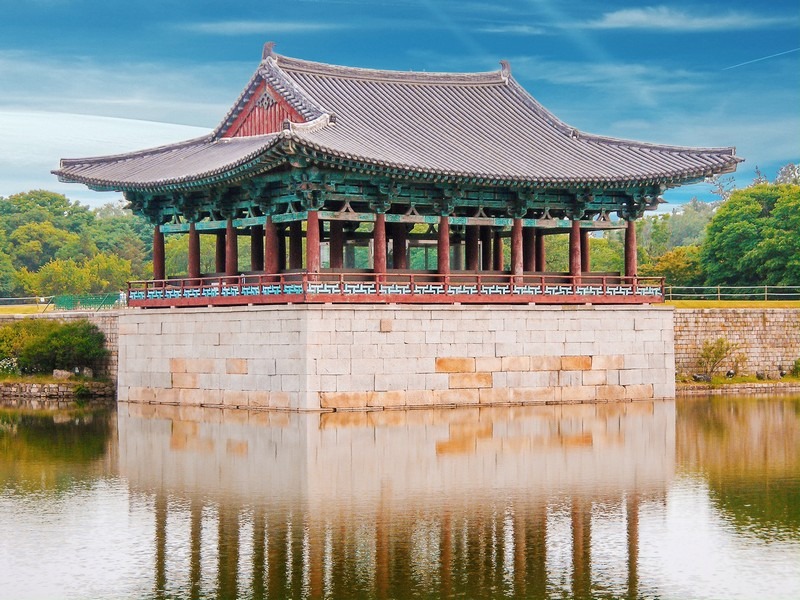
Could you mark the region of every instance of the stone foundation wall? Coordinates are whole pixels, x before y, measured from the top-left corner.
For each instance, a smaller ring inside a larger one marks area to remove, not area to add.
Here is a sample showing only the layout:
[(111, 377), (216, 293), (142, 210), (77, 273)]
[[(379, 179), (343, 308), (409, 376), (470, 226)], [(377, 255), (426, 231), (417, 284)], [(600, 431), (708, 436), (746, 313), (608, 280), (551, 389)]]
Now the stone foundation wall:
[[(115, 388), (114, 383), (92, 382), (35, 383), (19, 382), (0, 382), (0, 407), (7, 408), (53, 409), (74, 407), (77, 400), (81, 405), (93, 407), (110, 406), (114, 404)], [(83, 385), (85, 396), (76, 399), (76, 389)]]
[(298, 305), (202, 309), (129, 311), (120, 313), (118, 393), (120, 401), (311, 410), (330, 410), (465, 405), (594, 402), (674, 397), (673, 311), (670, 307), (408, 306)]
[[(760, 372), (771, 378), (778, 378), (781, 369), (789, 372), (796, 359), (800, 358), (800, 309), (675, 309), (675, 350), (676, 370), (678, 374), (687, 375), (698, 372), (698, 361), (704, 340), (714, 341), (722, 336), (739, 347), (734, 353), (740, 357), (739, 373), (750, 375)], [(721, 366), (722, 372), (735, 367), (732, 357)]]
[(118, 365), (118, 315), (120, 311), (85, 312), (81, 311), (73, 311), (69, 312), (52, 312), (22, 315), (0, 315), (0, 325), (18, 320), (29, 318), (41, 318), (61, 320), (66, 322), (83, 319), (87, 320), (95, 324), (104, 334), (106, 338), (106, 347), (110, 352), (109, 360), (96, 371), (94, 376), (107, 378), (113, 381), (117, 379)]

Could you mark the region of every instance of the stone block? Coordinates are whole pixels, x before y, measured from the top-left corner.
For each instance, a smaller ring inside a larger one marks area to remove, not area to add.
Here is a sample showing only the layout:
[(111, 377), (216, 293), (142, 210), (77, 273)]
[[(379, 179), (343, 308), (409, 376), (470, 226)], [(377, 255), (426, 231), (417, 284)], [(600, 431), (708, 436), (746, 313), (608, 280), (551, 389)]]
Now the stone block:
[(594, 386), (602, 386), (607, 384), (607, 372), (598, 370), (593, 370), (589, 371), (584, 371), (582, 375), (582, 381), (583, 385)]
[(185, 388), (198, 389), (198, 373), (172, 373), (171, 382), (172, 387), (179, 388)]
[(600, 401), (620, 401), (626, 399), (626, 392), (625, 387), (618, 385), (604, 385), (596, 387), (596, 399)]
[(320, 406), (323, 408), (348, 409), (367, 408), (372, 392), (324, 392), (320, 394)]
[[(475, 360), (476, 371), (481, 372), (496, 372), (502, 370), (502, 363), (503, 359), (498, 357), (477, 357)], [(529, 356), (528, 358), (528, 362), (530, 362)]]
[(542, 356), (530, 356), (530, 367), (532, 371), (556, 371), (561, 369), (562, 356), (550, 356), (544, 355)]
[(382, 407), (386, 408), (393, 407), (403, 407), (406, 403), (406, 390), (396, 390), (392, 391), (376, 392), (371, 395), (368, 400), (367, 405), (371, 407)]
[(492, 373), (451, 373), (449, 377), (449, 389), (490, 388), (493, 386), (493, 378)]
[(247, 359), (235, 358), (226, 359), (226, 374), (248, 374), (248, 363)]
[(625, 386), (636, 385), (645, 383), (645, 372), (640, 369), (625, 369), (619, 371), (619, 384)]
[(531, 358), (528, 356), (504, 356), (502, 359), (502, 370), (507, 372), (512, 371), (529, 371), (531, 366)]
[(460, 389), (438, 390), (432, 392), (434, 397), (434, 404), (441, 405), (479, 404), (479, 391), (476, 387), (472, 389)]
[(431, 390), (407, 390), (405, 394), (406, 407), (429, 407), (435, 404), (434, 392)]
[(186, 358), (185, 363), (186, 373), (201, 373), (206, 374), (217, 373), (217, 361), (214, 359), (198, 359), (194, 358), (192, 359)]
[(375, 382), (374, 387), (375, 391), (384, 391), (407, 390), (408, 378), (407, 374), (385, 373), (377, 373), (375, 376)]
[(654, 398), (654, 391), (653, 384), (649, 383), (645, 384), (625, 385), (626, 399), (637, 400), (650, 399)]
[(505, 404), (514, 402), (513, 396), (514, 390), (507, 388), (483, 388), (479, 390), (479, 404)]
[(578, 401), (582, 402), (595, 400), (597, 391), (595, 386), (576, 386), (572, 387), (561, 387), (561, 400), (564, 402), (573, 402)]
[(537, 403), (552, 402), (558, 400), (555, 393), (558, 388), (540, 388), (517, 388), (513, 390), (512, 395), (513, 402), (528, 403)]
[(560, 371), (558, 375), (558, 385), (562, 387), (575, 386), (579, 386), (583, 385), (583, 371)]
[(475, 373), (475, 358), (463, 357), (436, 357), (436, 373)]
[(563, 356), (561, 359), (561, 369), (564, 370), (571, 371), (588, 370), (592, 368), (592, 356)]
[(249, 392), (238, 390), (223, 390), (222, 395), (222, 401), (223, 405), (228, 406), (247, 407), (249, 403)]

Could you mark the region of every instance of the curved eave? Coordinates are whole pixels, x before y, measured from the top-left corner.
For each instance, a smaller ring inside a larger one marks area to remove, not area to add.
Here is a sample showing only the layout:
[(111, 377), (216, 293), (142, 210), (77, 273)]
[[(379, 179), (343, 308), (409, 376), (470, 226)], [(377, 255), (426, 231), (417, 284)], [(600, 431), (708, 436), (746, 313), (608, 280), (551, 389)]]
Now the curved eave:
[(346, 169), (369, 172), (382, 172), (393, 177), (410, 177), (428, 181), (449, 182), (476, 182), (482, 185), (498, 185), (512, 187), (557, 187), (630, 188), (645, 186), (662, 185), (669, 187), (700, 181), (711, 176), (734, 172), (738, 163), (745, 159), (733, 155), (733, 148), (720, 148), (721, 154), (716, 155), (720, 160), (718, 164), (699, 165), (695, 167), (620, 177), (570, 177), (564, 178), (552, 177), (518, 176), (502, 173), (457, 171), (422, 167), (416, 165), (386, 162), (342, 152), (293, 134), (291, 138), (294, 142), (310, 151), (314, 159), (323, 162), (332, 162)]
[[(208, 147), (212, 144), (236, 144), (238, 140), (212, 141), (205, 138), (135, 153), (86, 159), (62, 159), (60, 169), (51, 171), (62, 182), (83, 184), (96, 191), (148, 191), (153, 192), (197, 189), (244, 178), (253, 172), (273, 167), (269, 163), (278, 163), (283, 161), (283, 157), (271, 155), (282, 135), (257, 136), (263, 139), (251, 150), (233, 160), (216, 164), (211, 168), (203, 169), (181, 176), (137, 180), (131, 177), (121, 178), (93, 175), (92, 171), (104, 165), (125, 167), (126, 162), (129, 169), (137, 161), (150, 161), (170, 152), (188, 148), (199, 143), (204, 144)], [(179, 163), (181, 159), (172, 159)]]

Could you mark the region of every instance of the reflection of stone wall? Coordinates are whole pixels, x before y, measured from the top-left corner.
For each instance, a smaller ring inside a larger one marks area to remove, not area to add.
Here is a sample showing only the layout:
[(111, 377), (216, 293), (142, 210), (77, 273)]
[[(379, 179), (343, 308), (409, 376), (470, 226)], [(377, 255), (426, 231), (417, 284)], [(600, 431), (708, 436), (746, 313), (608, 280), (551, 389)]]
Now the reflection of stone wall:
[[(713, 341), (721, 337), (738, 346), (737, 354), (741, 354), (744, 359), (741, 369), (742, 374), (754, 374), (761, 371), (773, 378), (777, 378), (779, 369), (790, 370), (795, 360), (800, 358), (800, 309), (675, 309), (675, 357), (677, 374), (688, 374), (697, 372), (697, 363), (703, 342), (707, 340)], [(722, 366), (723, 371), (731, 368), (733, 363), (729, 361)]]
[(284, 408), (303, 410), (525, 403), (582, 402), (662, 398), (674, 396), (672, 310), (664, 307), (402, 306), (305, 305), (224, 309), (126, 311), (120, 315), (120, 351), (119, 396), (122, 401)]
[(375, 501), (390, 488), (393, 501), (409, 500), (424, 490), (425, 494), (445, 494), (453, 503), (503, 492), (545, 499), (552, 495), (587, 492), (596, 496), (620, 497), (625, 492), (661, 495), (674, 475), (675, 407), (674, 402), (648, 402), (589, 405), (529, 406), (400, 411), (369, 411), (301, 414), (282, 411), (241, 411), (196, 407), (123, 404), (119, 410), (120, 470), (136, 488), (163, 487), (164, 491), (215, 496), (235, 496), (246, 501), (272, 497), (318, 506)]

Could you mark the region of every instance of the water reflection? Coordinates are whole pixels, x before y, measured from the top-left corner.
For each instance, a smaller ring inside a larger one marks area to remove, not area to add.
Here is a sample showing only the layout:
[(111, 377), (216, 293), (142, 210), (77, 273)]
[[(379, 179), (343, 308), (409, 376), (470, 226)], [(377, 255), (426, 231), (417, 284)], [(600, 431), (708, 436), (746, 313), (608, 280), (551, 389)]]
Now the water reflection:
[(131, 489), (154, 493), (156, 588), (162, 596), (218, 594), (224, 597), (517, 597), (637, 595), (638, 510), (641, 502), (662, 502), (674, 472), (674, 403), (633, 404), (324, 414), (250, 413), (133, 405), (121, 409), (119, 419), (120, 473), (129, 479)]
[(8, 414), (0, 422), (0, 556), (3, 561), (0, 598), (706, 598), (800, 598), (800, 496), (800, 400), (731, 399), (618, 404), (308, 415), (123, 404), (113, 418), (37, 418)]

